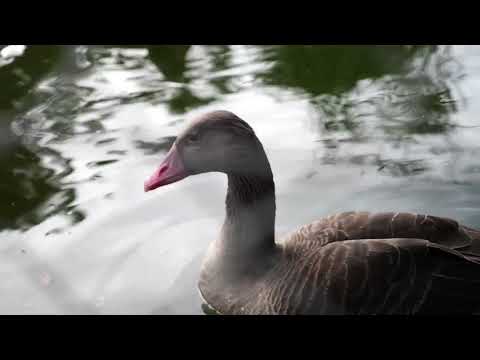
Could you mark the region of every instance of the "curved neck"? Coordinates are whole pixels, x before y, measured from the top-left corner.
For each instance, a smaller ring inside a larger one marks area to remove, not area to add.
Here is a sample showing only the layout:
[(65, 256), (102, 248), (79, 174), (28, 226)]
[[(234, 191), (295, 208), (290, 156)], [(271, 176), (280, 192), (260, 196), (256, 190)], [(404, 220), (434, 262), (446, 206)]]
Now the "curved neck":
[(249, 161), (236, 166), (237, 172), (233, 169), (225, 171), (228, 177), (228, 189), (226, 199), (226, 215), (220, 238), (211, 243), (205, 260), (203, 264), (199, 284), (200, 291), (203, 295), (212, 305), (223, 304), (225, 296), (237, 298), (244, 296), (242, 284), (245, 279), (249, 285), (256, 278), (266, 273), (277, 261), (278, 248), (275, 243), (275, 188), (271, 168), (262, 146), (258, 142), (254, 155), (248, 157)]
[(264, 256), (273, 250), (275, 246), (274, 230), (275, 226), (275, 187), (271, 170), (267, 160), (261, 172), (257, 171), (251, 175), (228, 173), (228, 189), (226, 199), (226, 218), (222, 230), (222, 247), (226, 256), (231, 255), (237, 259), (248, 259), (252, 260), (260, 256)]

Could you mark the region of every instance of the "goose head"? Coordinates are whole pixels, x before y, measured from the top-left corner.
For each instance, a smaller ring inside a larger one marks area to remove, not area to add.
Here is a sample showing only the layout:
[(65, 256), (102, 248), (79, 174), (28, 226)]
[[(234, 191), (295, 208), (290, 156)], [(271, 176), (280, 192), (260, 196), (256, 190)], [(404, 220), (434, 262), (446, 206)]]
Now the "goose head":
[(225, 111), (213, 111), (195, 119), (177, 138), (160, 165), (144, 185), (145, 193), (181, 180), (189, 176), (199, 174), (211, 172), (221, 172), (229, 175), (248, 176), (263, 175), (269, 166), (262, 147), (252, 128), (244, 121), (231, 112)]

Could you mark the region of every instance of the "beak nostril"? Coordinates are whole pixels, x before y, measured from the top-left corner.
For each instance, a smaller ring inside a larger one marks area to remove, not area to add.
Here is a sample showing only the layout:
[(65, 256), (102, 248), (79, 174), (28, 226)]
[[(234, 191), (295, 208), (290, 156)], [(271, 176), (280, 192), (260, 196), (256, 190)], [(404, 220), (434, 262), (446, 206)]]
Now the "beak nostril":
[(165, 165), (161, 167), (158, 171), (158, 176), (159, 176), (165, 172), (168, 168), (168, 165)]

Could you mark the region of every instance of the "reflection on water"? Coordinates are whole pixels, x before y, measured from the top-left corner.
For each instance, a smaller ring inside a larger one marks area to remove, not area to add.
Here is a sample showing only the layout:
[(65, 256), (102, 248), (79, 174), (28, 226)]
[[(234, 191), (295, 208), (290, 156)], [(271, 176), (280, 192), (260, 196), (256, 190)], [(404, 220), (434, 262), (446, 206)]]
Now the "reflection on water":
[[(339, 160), (336, 155), (342, 146), (349, 147), (351, 143), (381, 144), (385, 146), (408, 147), (415, 139), (427, 134), (445, 134), (455, 126), (450, 116), (457, 111), (457, 103), (463, 99), (454, 97), (453, 92), (464, 75), (461, 64), (452, 55), (451, 47), (427, 46), (327, 46), (323, 47), (311, 46), (279, 46), (268, 49), (264, 58), (274, 62), (274, 67), (259, 76), (264, 83), (277, 87), (283, 87), (292, 91), (295, 96), (305, 96), (312, 105), (318, 125), (314, 129), (320, 133), (329, 150), (323, 161), (333, 163)], [(361, 162), (370, 162), (392, 175), (411, 175), (428, 170), (424, 159), (398, 159), (386, 158), (394, 151), (376, 151), (362, 155), (349, 153), (347, 161), (355, 163), (361, 158)]]
[(143, 180), (159, 162), (188, 118), (207, 110), (222, 108), (237, 112), (253, 125), (267, 149), (275, 172), (279, 205), (277, 225), (280, 233), (330, 212), (355, 209), (424, 211), (455, 217), (472, 225), (480, 225), (478, 184), (480, 180), (478, 110), (475, 104), (480, 72), (475, 60), (480, 53), (479, 47), (437, 46), (134, 46), (29, 46), (23, 54), (0, 67), (0, 178), (0, 239), (0, 273), (10, 278), (0, 288), (11, 295), (0, 301), (0, 312), (51, 313), (97, 312), (102, 313), (201, 313), (201, 304), (195, 286), (203, 251), (218, 231), (223, 214), (224, 178), (216, 174), (195, 177), (150, 196), (142, 193)]

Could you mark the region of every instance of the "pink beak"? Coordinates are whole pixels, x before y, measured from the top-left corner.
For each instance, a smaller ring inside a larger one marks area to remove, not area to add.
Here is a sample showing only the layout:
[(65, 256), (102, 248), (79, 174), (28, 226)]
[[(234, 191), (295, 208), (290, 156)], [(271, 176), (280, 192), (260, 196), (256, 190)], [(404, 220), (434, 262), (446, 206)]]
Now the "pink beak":
[(150, 178), (145, 182), (144, 187), (145, 192), (151, 191), (157, 188), (180, 180), (188, 176), (188, 174), (185, 168), (176, 148), (175, 143), (167, 154), (166, 157), (160, 166)]

